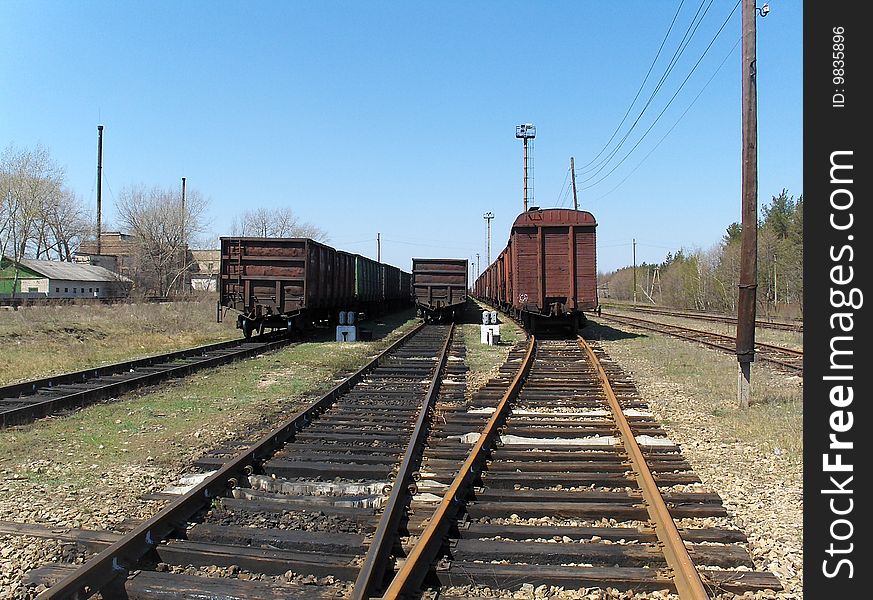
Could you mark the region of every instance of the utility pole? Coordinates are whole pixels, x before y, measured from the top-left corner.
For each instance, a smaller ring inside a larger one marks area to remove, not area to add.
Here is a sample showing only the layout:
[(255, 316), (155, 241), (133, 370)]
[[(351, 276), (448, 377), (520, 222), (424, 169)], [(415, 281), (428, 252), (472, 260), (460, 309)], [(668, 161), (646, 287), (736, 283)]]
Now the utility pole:
[(574, 210), (578, 211), (578, 203), (577, 192), (575, 171), (574, 162), (574, 157), (570, 157), (571, 178), (572, 182), (572, 187), (574, 203)]
[(490, 227), (490, 222), (494, 217), (493, 213), (489, 211), (484, 214), (483, 216), (486, 221), (487, 231), (487, 263), (489, 266), (491, 262), (490, 257), (490, 246), (491, 242)]
[(101, 254), (102, 215), (102, 175), (103, 141), (103, 125), (98, 125), (98, 152), (97, 175), (97, 227), (96, 236), (97, 248), (96, 252), (98, 256)]
[(181, 212), (180, 219), (181, 241), (181, 254), (182, 258), (181, 262), (180, 285), (180, 289), (181, 293), (184, 293), (186, 288), (185, 285), (187, 266), (187, 250), (185, 230), (185, 220), (186, 214), (185, 210), (186, 194), (186, 178), (182, 176), (181, 183)]
[(751, 364), (754, 360), (757, 274), (757, 108), (756, 76), (756, 9), (755, 0), (742, 0), (742, 196), (742, 219), (741, 252), (736, 349), (738, 364), (738, 403), (741, 408), (748, 408), (750, 399)]
[(476, 253), (476, 270), (477, 280), (480, 274), (480, 262), (479, 264), (480, 253)]
[(377, 262), (381, 262), (381, 240), (380, 233), (377, 232)]
[(636, 242), (634, 238), (632, 243), (633, 249), (633, 296), (632, 294), (633, 303), (637, 303), (637, 283), (636, 254)]

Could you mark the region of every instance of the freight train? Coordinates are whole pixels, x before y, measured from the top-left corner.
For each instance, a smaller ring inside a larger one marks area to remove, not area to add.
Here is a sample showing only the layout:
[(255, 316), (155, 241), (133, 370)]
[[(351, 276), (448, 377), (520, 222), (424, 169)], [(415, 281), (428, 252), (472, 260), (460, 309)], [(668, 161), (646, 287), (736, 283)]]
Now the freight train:
[(334, 320), (340, 311), (351, 311), (375, 314), (411, 303), (411, 274), (393, 266), (359, 255), (337, 250), (320, 242), (303, 238), (222, 237), (219, 278), (218, 321), (228, 309), (239, 313), (236, 325), (247, 339), (255, 332), (262, 334), (265, 329), (301, 329), (321, 320)]
[(583, 311), (595, 311), (598, 305), (596, 285), (596, 220), (590, 212), (567, 209), (543, 209), (533, 207), (518, 216), (511, 227), (509, 240), (506, 247), (478, 278), (473, 286), (475, 296), (503, 310), (522, 321), (525, 327), (532, 331), (542, 326), (553, 325), (569, 327), (575, 332), (584, 326), (587, 320)]
[(453, 320), (462, 312), (467, 300), (468, 276), (468, 261), (464, 259), (432, 259), (412, 258), (412, 275), (413, 297), (419, 312), (426, 322)]

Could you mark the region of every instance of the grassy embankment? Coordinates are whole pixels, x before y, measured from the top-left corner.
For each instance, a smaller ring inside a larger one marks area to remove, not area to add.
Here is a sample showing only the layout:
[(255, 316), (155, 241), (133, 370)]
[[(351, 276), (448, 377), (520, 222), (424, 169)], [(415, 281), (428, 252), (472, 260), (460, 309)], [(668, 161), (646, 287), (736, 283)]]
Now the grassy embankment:
[[(711, 428), (728, 442), (738, 441), (754, 445), (768, 452), (786, 453), (789, 459), (800, 461), (802, 457), (802, 379), (772, 370), (759, 363), (753, 363), (751, 406), (744, 411), (737, 406), (737, 365), (735, 357), (661, 335), (620, 333), (618, 327), (629, 333), (632, 329), (617, 325), (614, 330), (605, 319), (604, 326), (592, 325), (589, 331), (593, 337), (603, 337), (608, 352), (630, 371), (641, 390), (653, 395), (654, 407), (662, 406), (667, 416), (662, 421), (669, 427), (679, 429), (693, 427)], [(697, 423), (688, 421), (689, 415), (670, 417), (670, 408), (680, 403), (672, 398), (691, 400), (682, 404), (692, 409)]]
[(217, 324), (214, 298), (201, 301), (159, 304), (67, 305), (22, 308), (16, 311), (0, 310), (0, 385), (178, 350), (221, 340), (240, 337), (239, 331), (234, 328), (234, 320)]
[(66, 417), (45, 419), (33, 424), (0, 431), (0, 477), (26, 479), (45, 488), (62, 485), (78, 487), (96, 484), (107, 472), (145, 467), (176, 467), (227, 440), (235, 439), (241, 431), (261, 430), (271, 427), (300, 406), (332, 387), (338, 379), (358, 368), (418, 323), (410, 309), (364, 325), (373, 330), (375, 341), (354, 343), (308, 342), (273, 353), (196, 374), (164, 386), (125, 396), (123, 400), (91, 406)]

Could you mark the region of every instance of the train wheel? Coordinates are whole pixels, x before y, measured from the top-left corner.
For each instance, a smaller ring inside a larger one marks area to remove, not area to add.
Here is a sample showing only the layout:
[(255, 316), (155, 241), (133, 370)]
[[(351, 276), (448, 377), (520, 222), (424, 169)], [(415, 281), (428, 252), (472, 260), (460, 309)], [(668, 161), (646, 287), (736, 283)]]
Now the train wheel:
[(241, 328), (245, 339), (251, 338), (253, 328), (252, 326), (252, 322), (248, 319), (243, 318), (241, 322)]

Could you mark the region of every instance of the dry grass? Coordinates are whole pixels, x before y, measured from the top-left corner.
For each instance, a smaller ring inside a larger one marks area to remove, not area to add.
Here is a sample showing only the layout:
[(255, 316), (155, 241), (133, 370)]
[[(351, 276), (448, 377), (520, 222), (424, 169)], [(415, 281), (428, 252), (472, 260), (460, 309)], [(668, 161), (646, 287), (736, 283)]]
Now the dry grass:
[(308, 398), (312, 398), (333, 386), (337, 378), (358, 368), (417, 323), (408, 310), (371, 326), (378, 341), (363, 343), (308, 342), (277, 352), (203, 372), (165, 386), (126, 396), (123, 400), (91, 406), (66, 417), (44, 419), (32, 424), (0, 431), (0, 475), (28, 479), (50, 493), (51, 488), (62, 485), (85, 486), (96, 484), (104, 474), (113, 470), (176, 466), (205, 450), (239, 435), (240, 430), (266, 429), (273, 426)]
[(161, 304), (70, 305), (22, 308), (16, 311), (0, 311), (0, 385), (167, 352), (240, 336), (233, 322), (216, 323), (215, 299), (201, 301)]
[[(669, 406), (671, 393), (691, 398), (699, 417), (719, 429), (727, 442), (739, 441), (752, 444), (768, 452), (785, 453), (791, 458), (800, 461), (802, 454), (802, 379), (772, 370), (759, 363), (754, 363), (752, 375), (752, 404), (746, 411), (737, 406), (737, 363), (735, 357), (658, 334), (620, 334), (610, 327), (592, 326), (591, 334), (604, 337), (606, 350), (633, 372), (634, 378), (641, 387), (663, 388), (662, 402)], [(665, 425), (680, 426), (665, 419)]]
[[(472, 393), (489, 379), (497, 375), (500, 367), (505, 361), (511, 348), (518, 341), (524, 339), (525, 335), (522, 329), (514, 322), (501, 313), (500, 333), (501, 337), (500, 343), (496, 345), (480, 344), (480, 324), (466, 323), (459, 326), (466, 344), (466, 362), (468, 369), (467, 381), (468, 385), (468, 393)], [(483, 308), (477, 304), (477, 310), (473, 316), (478, 316)]]

